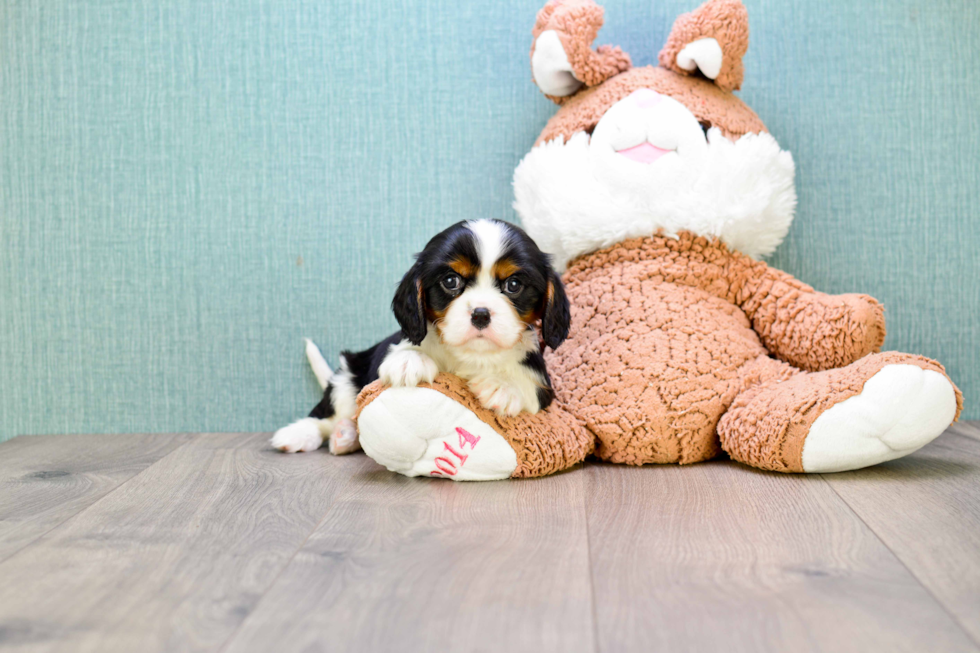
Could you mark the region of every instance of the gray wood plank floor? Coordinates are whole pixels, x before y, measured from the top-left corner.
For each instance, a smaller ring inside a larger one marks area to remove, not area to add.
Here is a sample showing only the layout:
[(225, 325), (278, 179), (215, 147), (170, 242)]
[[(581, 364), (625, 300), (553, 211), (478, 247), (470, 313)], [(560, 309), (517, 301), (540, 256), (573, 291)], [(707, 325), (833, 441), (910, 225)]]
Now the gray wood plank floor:
[(512, 651), (730, 650), (735, 651), (980, 651), (980, 427), (968, 423), (955, 426), (928, 447), (902, 460), (854, 473), (804, 477), (762, 473), (724, 460), (691, 466), (626, 467), (594, 463), (545, 479), (479, 484), (403, 478), (385, 471), (364, 456), (333, 457), (325, 452), (282, 455), (267, 447), (267, 434), (237, 434), (21, 437), (0, 445), (0, 651), (24, 651)]
[(78, 435), (69, 439), (57, 436), (20, 437), (4, 444), (0, 458), (0, 562), (52, 528), (78, 513), (186, 441), (187, 436), (134, 435), (110, 436)]

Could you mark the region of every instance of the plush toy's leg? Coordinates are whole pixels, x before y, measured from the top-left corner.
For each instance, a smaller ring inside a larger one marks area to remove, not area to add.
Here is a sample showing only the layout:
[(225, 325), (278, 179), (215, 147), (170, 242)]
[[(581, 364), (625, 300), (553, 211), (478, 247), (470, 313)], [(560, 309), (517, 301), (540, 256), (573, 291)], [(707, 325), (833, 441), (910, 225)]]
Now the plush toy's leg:
[(814, 373), (800, 373), (786, 380), (764, 383), (750, 388), (739, 394), (719, 423), (718, 430), (723, 448), (736, 460), (760, 468), (784, 472), (834, 472), (858, 469), (901, 457), (917, 450), (942, 433), (957, 417), (962, 406), (961, 395), (940, 364), (923, 357), (893, 352), (869, 355), (845, 367)]
[(390, 470), (409, 476), (427, 476), (457, 480), (492, 480), (545, 475), (571, 466), (581, 461), (592, 451), (593, 441), (579, 421), (555, 405), (535, 415), (524, 413), (512, 418), (501, 417), (483, 408), (458, 378), (443, 373), (432, 383), (413, 388), (386, 388), (379, 383), (370, 384), (357, 399), (361, 410), (356, 418), (361, 446), (370, 457)]

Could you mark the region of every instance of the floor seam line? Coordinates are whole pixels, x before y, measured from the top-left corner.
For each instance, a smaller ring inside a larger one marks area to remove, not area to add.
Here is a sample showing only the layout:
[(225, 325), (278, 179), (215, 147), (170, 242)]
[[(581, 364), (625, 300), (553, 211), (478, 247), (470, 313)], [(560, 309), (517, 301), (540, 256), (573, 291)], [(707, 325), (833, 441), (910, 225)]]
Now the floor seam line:
[(980, 641), (976, 640), (970, 631), (965, 627), (956, 614), (952, 613), (946, 605), (923, 581), (870, 525), (836, 489), (830, 481), (826, 478), (826, 474), (818, 474), (823, 481), (842, 502), (847, 508), (891, 554), (919, 585), (953, 621), (963, 632), (969, 641), (973, 643), (976, 647), (980, 648)]
[[(587, 557), (589, 580), (592, 621), (593, 645), (595, 653), (600, 653), (599, 638), (599, 628), (595, 590), (594, 571), (591, 553), (592, 548), (591, 539), (591, 531), (589, 523), (588, 502), (588, 493), (584, 483), (582, 489), (582, 505), (585, 522)], [(589, 462), (585, 462), (583, 472), (585, 472), (584, 477), (588, 481), (590, 472), (589, 470), (592, 466)]]

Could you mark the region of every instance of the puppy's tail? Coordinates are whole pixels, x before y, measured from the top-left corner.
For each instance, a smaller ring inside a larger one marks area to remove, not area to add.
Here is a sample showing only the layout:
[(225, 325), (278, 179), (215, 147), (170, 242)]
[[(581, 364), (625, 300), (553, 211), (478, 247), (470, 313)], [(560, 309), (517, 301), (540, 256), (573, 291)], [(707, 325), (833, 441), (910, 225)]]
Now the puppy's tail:
[(308, 338), (304, 338), (305, 343), (305, 351), (308, 361), (317, 380), (321, 388), (325, 390), (333, 373), (318, 347)]

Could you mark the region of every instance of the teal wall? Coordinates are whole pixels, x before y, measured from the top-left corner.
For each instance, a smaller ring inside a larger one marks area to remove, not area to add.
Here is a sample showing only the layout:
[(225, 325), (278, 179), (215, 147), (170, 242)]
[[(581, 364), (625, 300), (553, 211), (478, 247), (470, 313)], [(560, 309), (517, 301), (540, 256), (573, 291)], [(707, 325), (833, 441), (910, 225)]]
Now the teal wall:
[[(301, 335), (313, 336), (334, 361), (337, 348), (366, 346), (395, 327), (388, 306), (394, 284), (430, 234), (456, 220), (478, 216), (513, 218), (510, 174), (554, 109), (529, 81), (528, 48), (537, 1), (303, 0), (104, 0), (8, 0), (0, 4), (0, 440), (22, 433), (270, 430), (308, 411), (318, 392), (302, 356)], [(980, 418), (980, 220), (980, 4), (973, 0), (830, 0), (826, 2), (748, 0), (752, 31), (743, 96), (798, 161), (798, 220), (773, 262), (823, 290), (871, 292), (887, 305), (888, 346), (939, 358), (967, 395), (967, 417)], [(652, 62), (674, 18), (696, 0), (608, 0), (603, 41), (621, 44), (640, 65)]]

